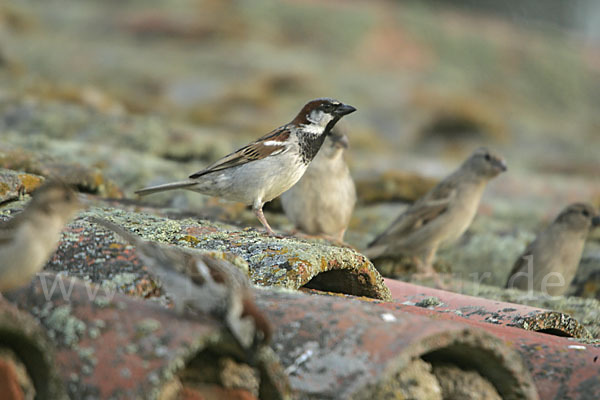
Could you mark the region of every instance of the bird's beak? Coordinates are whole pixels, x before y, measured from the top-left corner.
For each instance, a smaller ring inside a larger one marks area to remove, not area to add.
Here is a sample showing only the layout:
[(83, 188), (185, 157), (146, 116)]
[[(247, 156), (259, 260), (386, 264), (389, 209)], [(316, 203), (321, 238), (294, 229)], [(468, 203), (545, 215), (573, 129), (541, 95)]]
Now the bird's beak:
[(600, 216), (595, 216), (592, 220), (592, 225), (593, 227), (597, 227), (600, 226)]
[(499, 160), (498, 160), (497, 164), (501, 171), (503, 172), (507, 171), (507, 165), (505, 161), (506, 160), (501, 159)]
[(341, 104), (336, 108), (334, 112), (336, 116), (341, 117), (345, 115), (349, 114), (357, 110), (356, 109), (356, 108), (352, 106), (344, 104)]

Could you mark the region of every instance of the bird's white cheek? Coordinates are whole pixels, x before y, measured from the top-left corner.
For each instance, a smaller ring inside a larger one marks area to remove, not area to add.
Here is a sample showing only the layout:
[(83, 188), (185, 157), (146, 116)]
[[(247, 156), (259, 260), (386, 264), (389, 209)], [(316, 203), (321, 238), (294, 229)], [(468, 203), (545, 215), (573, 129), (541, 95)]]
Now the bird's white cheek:
[[(308, 127), (312, 126), (316, 126), (321, 128), (324, 129), (329, 123), (329, 122), (333, 120), (333, 116), (332, 115), (327, 113), (323, 113), (322, 111), (313, 111), (310, 115), (308, 119), (311, 123)], [(319, 134), (321, 133), (320, 131)]]
[(303, 127), (303, 131), (306, 133), (315, 135), (319, 135), (323, 134), (325, 128), (319, 125), (315, 125), (311, 124), (312, 125), (307, 125)]

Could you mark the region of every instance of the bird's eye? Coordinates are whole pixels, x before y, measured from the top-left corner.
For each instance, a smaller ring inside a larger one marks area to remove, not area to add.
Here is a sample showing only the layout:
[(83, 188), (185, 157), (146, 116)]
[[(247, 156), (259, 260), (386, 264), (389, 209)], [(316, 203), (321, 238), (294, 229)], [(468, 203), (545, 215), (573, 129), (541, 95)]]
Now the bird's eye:
[(581, 213), (583, 216), (588, 217), (590, 216), (590, 212), (589, 214), (588, 210), (582, 210)]
[(491, 157), (489, 153), (486, 153), (484, 157), (486, 161), (491, 161)]

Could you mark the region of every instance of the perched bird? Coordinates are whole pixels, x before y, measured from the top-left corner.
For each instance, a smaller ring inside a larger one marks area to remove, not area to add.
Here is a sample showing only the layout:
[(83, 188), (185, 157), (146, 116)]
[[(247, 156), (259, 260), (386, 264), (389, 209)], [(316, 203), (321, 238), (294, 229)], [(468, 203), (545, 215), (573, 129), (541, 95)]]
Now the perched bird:
[(470, 225), (476, 213), (482, 195), (488, 181), (507, 169), (505, 162), (501, 157), (484, 148), (479, 148), (453, 173), (440, 182), (424, 196), (418, 200), (396, 219), (391, 226), (375, 239), (364, 252), (369, 258), (394, 257), (405, 255), (414, 257), (418, 276), (436, 276), (433, 266), (433, 261), (438, 247), (458, 239)]
[(262, 211), (263, 205), (286, 191), (300, 179), (320, 148), (326, 136), (340, 118), (355, 111), (355, 108), (332, 99), (325, 98), (309, 101), (292, 121), (274, 130), (266, 135), (217, 161), (203, 170), (189, 176), (188, 180), (146, 188), (136, 191), (140, 195), (181, 188), (251, 205), (256, 216), (269, 234), (274, 235)]
[(90, 220), (118, 234), (135, 247), (140, 258), (155, 276), (156, 275), (173, 301), (175, 311), (180, 314), (187, 313), (195, 314), (200, 312), (211, 315), (219, 320), (223, 321), (234, 337), (244, 349), (253, 348), (256, 344), (268, 342), (271, 336), (270, 324), (254, 302), (253, 290), (247, 276), (238, 268), (226, 261), (215, 259), (195, 251), (156, 243), (144, 240), (138, 236), (111, 222), (93, 217)]
[(301, 179), (291, 188), (282, 194), (281, 199), (284, 212), (297, 228), (311, 235), (324, 235), (334, 240), (342, 242), (345, 231), (349, 223), (356, 200), (356, 189), (348, 168), (343, 158), (344, 150), (349, 147), (347, 135), (338, 132), (336, 127), (328, 137)]
[(579, 265), (586, 238), (591, 229), (600, 226), (600, 217), (591, 205), (582, 203), (575, 203), (566, 207), (546, 229), (541, 232), (516, 261), (509, 275), (506, 286), (508, 288), (518, 288), (522, 290), (537, 290), (553, 296), (558, 296), (566, 293)]
[(48, 181), (35, 191), (32, 199), (23, 211), (6, 221), (0, 223), (0, 292), (16, 289), (28, 283), (36, 273), (42, 269), (57, 246), (64, 226), (74, 215), (80, 207), (77, 193), (63, 183), (55, 181)]

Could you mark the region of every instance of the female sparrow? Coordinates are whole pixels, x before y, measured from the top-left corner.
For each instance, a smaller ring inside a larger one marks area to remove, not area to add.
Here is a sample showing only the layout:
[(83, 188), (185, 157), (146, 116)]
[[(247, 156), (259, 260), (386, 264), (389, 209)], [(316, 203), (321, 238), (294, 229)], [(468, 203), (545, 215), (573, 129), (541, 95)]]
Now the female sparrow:
[(440, 182), (423, 197), (418, 200), (394, 221), (390, 227), (374, 240), (364, 252), (369, 258), (394, 257), (402, 254), (414, 257), (418, 275), (423, 276), (436, 276), (433, 266), (434, 257), (439, 246), (458, 239), (470, 225), (475, 215), (486, 184), (493, 178), (507, 169), (504, 159), (485, 148), (479, 148), (453, 173)]
[(0, 222), (0, 292), (15, 289), (26, 284), (43, 268), (50, 256), (56, 249), (63, 227), (74, 215), (80, 207), (77, 193), (64, 184), (56, 181), (48, 181), (35, 191), (32, 199), (24, 210), (9, 220)]
[(301, 179), (291, 188), (280, 196), (283, 209), (288, 218), (301, 230), (312, 235), (324, 235), (338, 242), (342, 242), (345, 231), (349, 223), (352, 212), (356, 202), (356, 189), (348, 167), (343, 158), (344, 150), (349, 147), (347, 135), (338, 132), (336, 127), (328, 137)]
[(302, 176), (310, 163), (319, 150), (326, 136), (340, 118), (355, 111), (355, 108), (332, 99), (323, 98), (309, 101), (292, 121), (274, 130), (268, 134), (217, 161), (203, 170), (189, 176), (188, 180), (141, 189), (135, 192), (140, 195), (181, 188), (251, 205), (256, 216), (269, 234), (275, 235), (265, 218), (262, 210), (264, 203), (270, 201), (293, 186)]
[(517, 259), (509, 275), (506, 286), (508, 288), (516, 287), (522, 290), (537, 290), (553, 296), (565, 295), (577, 271), (587, 236), (591, 229), (600, 226), (600, 218), (590, 204), (576, 203), (566, 207), (546, 229), (542, 231)]

